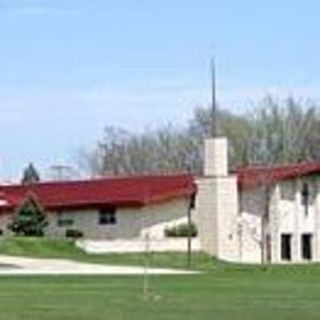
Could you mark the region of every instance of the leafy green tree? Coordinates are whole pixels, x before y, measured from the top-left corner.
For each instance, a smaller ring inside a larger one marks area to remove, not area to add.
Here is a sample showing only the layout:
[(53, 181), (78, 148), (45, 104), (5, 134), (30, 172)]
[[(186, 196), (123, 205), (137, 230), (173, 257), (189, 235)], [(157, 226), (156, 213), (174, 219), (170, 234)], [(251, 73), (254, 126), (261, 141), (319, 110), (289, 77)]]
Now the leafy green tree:
[(28, 163), (30, 164), (24, 169), (23, 174), (21, 181), (22, 184), (29, 184), (36, 183), (40, 181), (40, 176), (37, 170), (33, 164), (32, 163)]
[(43, 236), (45, 228), (48, 224), (46, 216), (37, 201), (34, 197), (30, 197), (26, 199), (22, 205), (13, 217), (12, 222), (8, 225), (8, 229), (17, 235), (28, 236)]

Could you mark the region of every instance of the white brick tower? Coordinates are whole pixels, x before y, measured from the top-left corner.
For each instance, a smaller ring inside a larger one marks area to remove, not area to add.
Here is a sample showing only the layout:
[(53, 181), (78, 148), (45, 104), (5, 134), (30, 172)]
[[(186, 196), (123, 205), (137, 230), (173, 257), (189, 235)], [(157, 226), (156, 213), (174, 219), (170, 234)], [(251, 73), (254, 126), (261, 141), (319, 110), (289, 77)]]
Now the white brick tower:
[(212, 122), (212, 130), (210, 138), (205, 139), (204, 148), (204, 168), (203, 177), (198, 179), (198, 190), (196, 202), (196, 206), (199, 234), (202, 250), (221, 259), (231, 261), (235, 261), (239, 260), (238, 230), (237, 226), (238, 212), (238, 200), (237, 181), (235, 176), (229, 175), (228, 170), (228, 155), (227, 138), (218, 135), (216, 106), (215, 97), (215, 71), (213, 67)]

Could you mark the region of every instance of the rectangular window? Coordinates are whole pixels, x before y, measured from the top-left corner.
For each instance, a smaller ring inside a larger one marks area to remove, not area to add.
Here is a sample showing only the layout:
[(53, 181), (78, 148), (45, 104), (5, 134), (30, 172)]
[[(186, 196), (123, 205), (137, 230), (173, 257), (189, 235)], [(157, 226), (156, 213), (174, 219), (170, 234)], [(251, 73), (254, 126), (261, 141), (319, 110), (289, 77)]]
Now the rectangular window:
[(302, 234), (301, 239), (301, 250), (302, 258), (305, 260), (312, 260), (312, 234)]
[(307, 183), (303, 183), (301, 193), (301, 200), (302, 204), (304, 207), (304, 211), (306, 216), (308, 216), (308, 212), (310, 196), (310, 189), (308, 184)]
[(281, 259), (283, 260), (290, 261), (291, 259), (291, 238), (292, 238), (291, 234), (282, 234), (281, 237)]
[(99, 211), (99, 224), (104, 225), (114, 225), (117, 223), (116, 210), (115, 208), (104, 208)]
[(74, 221), (72, 215), (68, 214), (60, 213), (58, 213), (58, 218), (57, 223), (58, 227), (68, 227), (73, 225), (74, 223)]
[(190, 198), (189, 209), (195, 209), (196, 200), (196, 196), (194, 193)]

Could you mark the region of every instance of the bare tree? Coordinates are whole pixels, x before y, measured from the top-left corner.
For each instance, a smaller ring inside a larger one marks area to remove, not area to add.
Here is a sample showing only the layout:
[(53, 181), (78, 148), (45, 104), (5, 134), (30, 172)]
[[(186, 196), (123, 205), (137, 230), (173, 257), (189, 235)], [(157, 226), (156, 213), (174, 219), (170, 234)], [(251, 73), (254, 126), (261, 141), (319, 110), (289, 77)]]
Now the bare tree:
[[(320, 159), (320, 107), (308, 101), (299, 101), (289, 98), (281, 102), (269, 96), (260, 102), (258, 106), (241, 114), (237, 114), (221, 110), (217, 113), (219, 117), (218, 128), (219, 134), (229, 137), (229, 156), (231, 168), (249, 164), (259, 164), (268, 165), (279, 163), (297, 162), (308, 160)], [(107, 127), (102, 138), (92, 152), (82, 152), (81, 160), (92, 174), (106, 175), (133, 174), (146, 174), (151, 173), (164, 174), (176, 172), (190, 172), (198, 174), (202, 173), (203, 159), (203, 140), (210, 135), (211, 121), (211, 113), (209, 108), (197, 107), (194, 112), (194, 116), (185, 127), (179, 128), (169, 125), (163, 126), (155, 130), (150, 130), (140, 133), (133, 133), (121, 128)]]
[(296, 101), (292, 98), (289, 98), (282, 104), (271, 97), (267, 97), (261, 103), (260, 107), (255, 109), (250, 115), (252, 126), (252, 135), (248, 143), (248, 148), (249, 158), (251, 163), (267, 164), (295, 162), (317, 159), (319, 155), (320, 121), (319, 107), (316, 106), (309, 102), (304, 103)]

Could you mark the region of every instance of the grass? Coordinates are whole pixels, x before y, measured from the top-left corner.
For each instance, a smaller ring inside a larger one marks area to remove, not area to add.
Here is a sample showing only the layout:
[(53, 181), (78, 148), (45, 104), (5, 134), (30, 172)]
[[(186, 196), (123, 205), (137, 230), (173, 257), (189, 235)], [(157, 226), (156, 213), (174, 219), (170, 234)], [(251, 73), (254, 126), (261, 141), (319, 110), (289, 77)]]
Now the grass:
[(0, 278), (0, 296), (1, 306), (0, 319), (8, 320), (23, 319), (43, 320), (56, 319), (76, 320), (86, 319), (139, 320), (143, 319), (158, 320), (220, 319), (227, 320), (243, 319), (250, 320), (264, 319), (281, 320), (319, 319), (320, 308), (319, 304), (320, 290), (318, 280), (320, 274), (290, 273), (238, 272), (222, 271), (193, 276), (163, 276), (151, 277), (151, 294), (148, 300), (144, 299), (142, 293), (142, 277), (12, 277)]
[(20, 237), (4, 237), (0, 239), (0, 254), (3, 254), (17, 256), (23, 256), (45, 258), (69, 258), (85, 255), (80, 249), (76, 248), (73, 241), (68, 240), (50, 239), (46, 238)]
[[(204, 255), (195, 255), (194, 267), (207, 271), (202, 274), (189, 276), (151, 276), (150, 281), (150, 298), (145, 300), (142, 293), (142, 278), (138, 276), (109, 277), (105, 276), (89, 277), (66, 276), (36, 277), (0, 277), (0, 319), (9, 320), (23, 319), (44, 320), (54, 319), (65, 320), (99, 319), (126, 320), (146, 319), (151, 320), (206, 319), (232, 320), (236, 319), (253, 320), (295, 320), (302, 319), (311, 320), (320, 318), (320, 269), (320, 265), (296, 266), (242, 266), (218, 262)], [(86, 255), (73, 247), (72, 243), (45, 240), (38, 242), (33, 239), (12, 239), (1, 242), (0, 253), (10, 253), (46, 257), (67, 257), (90, 261), (98, 258)], [(152, 257), (156, 264), (171, 266), (178, 266), (185, 263), (185, 256), (174, 254), (157, 254)], [(141, 255), (128, 255), (100, 256), (100, 263), (139, 264)]]
[[(138, 266), (144, 265), (145, 261), (145, 253), (121, 254), (86, 254), (75, 246), (73, 240), (63, 240), (43, 238), (8, 237), (0, 239), (0, 254), (18, 256), (22, 256), (42, 258), (61, 258), (100, 264), (127, 265)], [(187, 257), (185, 253), (156, 253), (158, 254), (149, 253), (150, 265), (154, 267), (187, 268)], [(193, 253), (193, 269), (204, 270), (208, 270), (213, 266), (211, 258), (204, 254), (200, 253)]]

